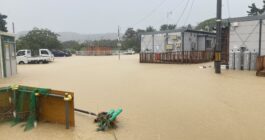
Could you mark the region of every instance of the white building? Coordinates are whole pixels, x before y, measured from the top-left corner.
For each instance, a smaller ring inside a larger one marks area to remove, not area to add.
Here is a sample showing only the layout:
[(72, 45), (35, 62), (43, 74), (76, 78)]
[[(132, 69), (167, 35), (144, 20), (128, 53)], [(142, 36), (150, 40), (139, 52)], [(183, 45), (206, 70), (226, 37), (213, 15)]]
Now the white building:
[(265, 15), (261, 15), (259, 16), (250, 16), (237, 18), (233, 18), (227, 19), (230, 25), (229, 44), (229, 51), (235, 51), (242, 48), (251, 52), (256, 52), (260, 55), (265, 55)]
[(213, 50), (215, 46), (216, 34), (214, 33), (184, 29), (177, 29), (179, 30), (163, 31), (157, 32), (143, 33), (141, 36), (141, 52), (150, 52), (159, 53), (166, 52), (187, 51), (202, 51)]
[(16, 74), (17, 72), (16, 54), (15, 36), (12, 34), (11, 34), (4, 32), (0, 32), (0, 79), (3, 78), (12, 76)]

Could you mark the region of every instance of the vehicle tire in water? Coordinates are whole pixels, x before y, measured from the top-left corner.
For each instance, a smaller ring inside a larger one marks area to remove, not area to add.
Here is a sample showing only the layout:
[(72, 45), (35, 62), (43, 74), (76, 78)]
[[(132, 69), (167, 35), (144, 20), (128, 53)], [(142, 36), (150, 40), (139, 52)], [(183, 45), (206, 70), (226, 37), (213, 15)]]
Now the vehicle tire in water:
[(20, 61), (19, 64), (26, 64), (22, 61)]

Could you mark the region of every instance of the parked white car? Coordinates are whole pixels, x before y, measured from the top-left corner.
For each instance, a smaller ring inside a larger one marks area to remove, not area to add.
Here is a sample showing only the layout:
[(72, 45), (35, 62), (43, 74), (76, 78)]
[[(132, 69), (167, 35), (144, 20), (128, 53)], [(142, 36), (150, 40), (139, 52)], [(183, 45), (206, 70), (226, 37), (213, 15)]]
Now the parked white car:
[(123, 53), (126, 55), (131, 55), (135, 54), (135, 51), (133, 49), (129, 49)]
[(26, 50), (21, 50), (17, 51), (16, 57), (17, 63), (18, 64), (22, 64), (37, 63), (41, 64), (42, 63), (48, 63), (54, 61), (54, 55), (49, 51), (51, 50), (45, 49), (40, 49), (36, 52), (38, 53), (34, 55), (33, 54), (31, 50), (24, 49)]

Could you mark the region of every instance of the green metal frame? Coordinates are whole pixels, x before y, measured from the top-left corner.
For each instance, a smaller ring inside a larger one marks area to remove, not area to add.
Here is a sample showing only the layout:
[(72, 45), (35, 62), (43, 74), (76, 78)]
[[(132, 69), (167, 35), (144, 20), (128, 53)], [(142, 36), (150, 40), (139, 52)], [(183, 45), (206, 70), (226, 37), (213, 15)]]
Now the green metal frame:
[[(44, 88), (30, 87), (18, 85), (12, 85), (14, 86), (4, 87), (0, 88), (0, 94), (4, 94), (8, 93), (11, 94), (11, 101), (13, 106), (13, 110), (15, 113), (12, 118), (12, 126), (14, 126), (21, 122), (26, 122), (24, 129), (24, 131), (31, 130), (34, 126), (35, 128), (35, 123), (37, 123), (38, 109), (38, 96), (49, 96), (57, 98), (60, 98), (65, 101), (65, 111), (66, 125), (66, 129), (69, 129), (70, 125), (70, 123), (69, 102), (72, 101), (72, 96), (68, 94), (62, 95), (53, 94), (51, 89)], [(23, 107), (27, 107), (26, 109)]]

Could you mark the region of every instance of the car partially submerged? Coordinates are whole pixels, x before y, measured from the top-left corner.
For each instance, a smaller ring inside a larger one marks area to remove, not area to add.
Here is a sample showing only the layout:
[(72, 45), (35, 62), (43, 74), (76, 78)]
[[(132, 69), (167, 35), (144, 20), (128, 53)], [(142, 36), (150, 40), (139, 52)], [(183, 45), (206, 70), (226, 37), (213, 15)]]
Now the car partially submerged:
[(51, 51), (54, 56), (57, 57), (69, 57), (73, 55), (68, 51), (66, 49), (65, 51), (57, 50), (53, 50)]

